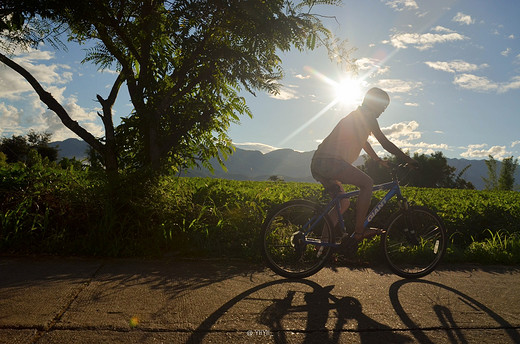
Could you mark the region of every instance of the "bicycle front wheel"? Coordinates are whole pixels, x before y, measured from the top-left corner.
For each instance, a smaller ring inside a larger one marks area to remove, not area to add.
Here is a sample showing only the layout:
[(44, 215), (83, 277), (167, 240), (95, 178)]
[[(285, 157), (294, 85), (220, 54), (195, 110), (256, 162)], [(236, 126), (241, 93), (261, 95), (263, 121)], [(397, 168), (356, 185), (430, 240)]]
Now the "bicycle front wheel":
[(382, 247), (384, 255), (392, 271), (398, 275), (405, 278), (417, 278), (422, 277), (432, 272), (436, 267), (444, 254), (447, 244), (447, 238), (446, 231), (442, 222), (437, 215), (425, 207), (413, 206), (406, 210), (402, 210), (396, 213), (391, 219), (386, 229), (386, 233), (382, 237)]
[(324, 216), (318, 221), (321, 214), (320, 208), (317, 204), (304, 200), (295, 200), (283, 204), (271, 212), (267, 217), (263, 225), (261, 234), (262, 250), (266, 263), (275, 273), (288, 278), (303, 278), (314, 274), (322, 268), (332, 253), (332, 248), (330, 244), (334, 241), (331, 230), (332, 226), (328, 216)]

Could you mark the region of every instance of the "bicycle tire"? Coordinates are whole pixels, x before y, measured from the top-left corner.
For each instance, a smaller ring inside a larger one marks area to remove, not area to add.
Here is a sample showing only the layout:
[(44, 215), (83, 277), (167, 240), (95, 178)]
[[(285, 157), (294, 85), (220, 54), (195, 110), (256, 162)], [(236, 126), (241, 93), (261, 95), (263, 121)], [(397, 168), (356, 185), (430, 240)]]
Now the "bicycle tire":
[(441, 260), (446, 250), (447, 244), (447, 236), (446, 231), (441, 219), (432, 211), (426, 207), (416, 206), (412, 206), (405, 210), (401, 210), (393, 215), (386, 227), (386, 231), (382, 236), (381, 244), (384, 256), (391, 270), (396, 274), (405, 278), (419, 278), (427, 275), (434, 271)]
[[(270, 269), (279, 275), (289, 278), (303, 278), (311, 276), (323, 268), (332, 253), (332, 247), (303, 243), (303, 232), (307, 231), (303, 227), (313, 218), (318, 218), (322, 211), (318, 204), (304, 200), (293, 200), (285, 203), (272, 210), (268, 215), (262, 226), (261, 234), (262, 252), (265, 262)], [(317, 243), (322, 242), (329, 243), (333, 242), (331, 219), (325, 215), (320, 222), (307, 234), (306, 239), (314, 239)]]

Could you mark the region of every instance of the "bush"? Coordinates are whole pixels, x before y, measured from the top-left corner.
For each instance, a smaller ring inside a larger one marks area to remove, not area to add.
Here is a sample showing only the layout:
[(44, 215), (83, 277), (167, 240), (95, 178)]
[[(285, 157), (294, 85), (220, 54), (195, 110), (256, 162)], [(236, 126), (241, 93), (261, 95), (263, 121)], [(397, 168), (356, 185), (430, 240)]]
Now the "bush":
[[(183, 255), (227, 256), (259, 258), (258, 234), (263, 220), (271, 207), (289, 200), (301, 198), (325, 202), (321, 185), (308, 183), (235, 181), (218, 179), (164, 177), (153, 179), (140, 175), (124, 175), (108, 180), (104, 174), (79, 170), (69, 164), (64, 168), (40, 159), (29, 166), (20, 163), (0, 165), (0, 248), (1, 252), (69, 254), (115, 256), (146, 256), (161, 255), (167, 252)], [(437, 211), (446, 224), (452, 242), (445, 257), (449, 261), (486, 261), (511, 264), (519, 264), (520, 193), (511, 192), (491, 192), (462, 190), (403, 188), (405, 195), (415, 203), (427, 206)], [(361, 245), (357, 256), (364, 261), (378, 261), (378, 246), (375, 241)], [(397, 208), (393, 202), (376, 219), (375, 225), (384, 225), (391, 211)], [(355, 201), (346, 215), (346, 224), (352, 229)], [(373, 204), (384, 194), (380, 192), (374, 196)]]

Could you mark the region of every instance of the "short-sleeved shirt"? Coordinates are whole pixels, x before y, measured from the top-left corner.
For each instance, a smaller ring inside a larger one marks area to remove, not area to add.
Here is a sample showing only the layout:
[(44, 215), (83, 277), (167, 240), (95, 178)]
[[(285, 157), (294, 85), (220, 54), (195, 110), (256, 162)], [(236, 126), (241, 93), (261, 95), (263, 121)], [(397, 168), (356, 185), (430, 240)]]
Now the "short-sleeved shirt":
[(340, 121), (329, 135), (322, 142), (315, 153), (313, 159), (337, 159), (342, 160), (351, 164), (358, 158), (362, 149), (367, 141), (371, 131), (367, 115), (359, 107), (349, 114)]

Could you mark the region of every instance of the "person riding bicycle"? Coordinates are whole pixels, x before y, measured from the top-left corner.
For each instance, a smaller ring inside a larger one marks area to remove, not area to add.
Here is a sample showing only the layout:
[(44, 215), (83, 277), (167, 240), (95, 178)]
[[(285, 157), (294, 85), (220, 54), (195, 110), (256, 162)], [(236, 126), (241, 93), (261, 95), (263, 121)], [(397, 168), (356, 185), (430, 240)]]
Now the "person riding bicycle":
[[(359, 157), (362, 148), (373, 159), (388, 167), (387, 163), (378, 157), (368, 141), (368, 137), (371, 133), (379, 142), (385, 150), (393, 154), (399, 159), (417, 167), (417, 162), (404, 153), (387, 138), (380, 129), (377, 120), (389, 104), (390, 99), (387, 93), (379, 88), (372, 88), (367, 92), (361, 105), (342, 119), (318, 147), (312, 158), (311, 169), (313, 178), (319, 182), (334, 196), (338, 193), (344, 193), (342, 184), (349, 184), (357, 186), (360, 191), (356, 206), (356, 218), (354, 238), (357, 242), (381, 233), (381, 230), (370, 228), (364, 228), (364, 220), (369, 210), (372, 193), (373, 179), (351, 164)], [(342, 199), (340, 213), (343, 214), (347, 210), (350, 202), (346, 199)], [(332, 214), (334, 226), (337, 222), (337, 215)]]

